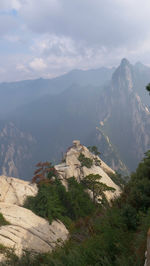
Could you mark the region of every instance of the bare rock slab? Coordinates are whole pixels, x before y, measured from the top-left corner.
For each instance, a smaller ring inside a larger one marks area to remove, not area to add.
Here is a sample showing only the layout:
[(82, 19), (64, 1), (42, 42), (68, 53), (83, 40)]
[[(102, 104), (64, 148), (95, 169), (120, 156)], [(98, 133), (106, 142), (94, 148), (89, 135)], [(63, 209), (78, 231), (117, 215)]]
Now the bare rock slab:
[(27, 196), (36, 196), (38, 192), (38, 189), (36, 184), (31, 184), (30, 182), (15, 178), (2, 175), (1, 177), (0, 175), (0, 202), (2, 202), (14, 204), (21, 206), (22, 206)]
[(68, 239), (69, 233), (63, 223), (59, 221), (53, 221), (51, 225), (44, 219), (36, 215), (31, 211), (22, 207), (16, 205), (0, 202), (0, 213), (2, 213), (4, 217), (11, 225), (0, 226), (0, 243), (6, 247), (14, 249), (17, 256), (21, 256), (24, 251), (28, 251), (36, 253), (40, 253), (51, 252), (56, 246), (61, 244)]
[[(73, 176), (74, 176), (77, 181), (80, 182), (85, 177), (90, 174), (98, 174), (102, 177), (100, 181), (101, 182), (115, 189), (115, 192), (113, 193), (110, 191), (106, 191), (105, 194), (106, 198), (109, 200), (119, 196), (121, 192), (119, 186), (115, 184), (112, 180), (109, 175), (114, 174), (116, 173), (105, 163), (98, 156), (93, 154), (84, 146), (80, 144), (80, 141), (76, 140), (74, 141), (73, 142), (73, 146), (70, 147), (67, 151), (64, 157), (65, 161), (65, 162), (55, 166), (56, 169), (59, 175), (59, 177), (62, 183), (66, 188), (67, 190), (67, 179)], [(85, 166), (81, 167), (81, 164), (78, 158), (81, 152), (85, 157), (92, 159), (93, 163), (92, 167), (90, 168), (85, 167)], [(101, 164), (98, 166), (94, 163), (96, 158)]]

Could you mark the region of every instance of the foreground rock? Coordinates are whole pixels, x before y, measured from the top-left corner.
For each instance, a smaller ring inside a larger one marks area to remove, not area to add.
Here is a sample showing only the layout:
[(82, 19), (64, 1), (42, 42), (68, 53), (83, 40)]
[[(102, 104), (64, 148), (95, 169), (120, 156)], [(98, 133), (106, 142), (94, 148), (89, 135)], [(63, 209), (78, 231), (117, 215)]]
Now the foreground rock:
[[(12, 248), (17, 256), (21, 256), (25, 250), (36, 253), (44, 253), (52, 251), (58, 244), (60, 245), (69, 238), (69, 233), (65, 226), (59, 221), (53, 221), (51, 225), (44, 219), (36, 215), (31, 211), (19, 206), (22, 206), (27, 196), (36, 196), (38, 192), (37, 186), (26, 181), (20, 180), (16, 178), (11, 178), (4, 176), (0, 176), (0, 213), (2, 213), (4, 217), (11, 225), (0, 226), (0, 244), (8, 248)], [(108, 191), (105, 193), (108, 200), (120, 194), (120, 188), (111, 180), (110, 175), (115, 173), (112, 169), (103, 162), (99, 157), (92, 154), (85, 146), (81, 145), (79, 141), (74, 141), (73, 146), (69, 148), (64, 158), (65, 162), (55, 167), (58, 172), (59, 177), (64, 186), (67, 188), (67, 179), (74, 176), (79, 183), (85, 176), (92, 174), (98, 174), (102, 177), (100, 181), (115, 189), (114, 193)], [(90, 169), (82, 165), (78, 158), (81, 153), (86, 157), (90, 158), (93, 163)], [(0, 260), (6, 257), (2, 254), (0, 254)]]
[(38, 189), (36, 185), (37, 184), (31, 184), (30, 182), (24, 181), (20, 179), (8, 177), (7, 177), (3, 175), (1, 176), (0, 177), (0, 202), (2, 202), (14, 204), (21, 206), (22, 206), (27, 196), (36, 196), (37, 192), (38, 194)]
[(69, 233), (65, 226), (59, 221), (53, 221), (51, 225), (44, 219), (36, 215), (31, 211), (22, 207), (10, 204), (4, 203), (0, 203), (0, 213), (2, 213), (4, 217), (11, 225), (0, 226), (0, 243), (6, 247), (14, 249), (16, 255), (21, 256), (24, 250), (37, 253), (43, 253), (52, 251), (57, 245), (61, 245), (68, 237)]
[[(78, 182), (80, 182), (86, 176), (90, 174), (98, 174), (102, 177), (100, 181), (111, 187), (115, 188), (115, 192), (113, 193), (109, 191), (105, 192), (105, 194), (108, 200), (112, 199), (112, 198), (120, 195), (120, 189), (111, 179), (109, 175), (114, 174), (116, 173), (97, 156), (93, 155), (85, 146), (81, 145), (79, 141), (73, 141), (73, 146), (69, 148), (64, 157), (64, 163), (55, 166), (55, 167), (64, 186), (67, 188), (67, 179), (73, 176), (75, 177)], [(81, 152), (84, 156), (93, 160), (93, 164), (91, 168), (88, 168), (84, 166), (82, 168), (80, 162), (78, 158)], [(100, 161), (100, 165), (97, 164), (96, 161)]]

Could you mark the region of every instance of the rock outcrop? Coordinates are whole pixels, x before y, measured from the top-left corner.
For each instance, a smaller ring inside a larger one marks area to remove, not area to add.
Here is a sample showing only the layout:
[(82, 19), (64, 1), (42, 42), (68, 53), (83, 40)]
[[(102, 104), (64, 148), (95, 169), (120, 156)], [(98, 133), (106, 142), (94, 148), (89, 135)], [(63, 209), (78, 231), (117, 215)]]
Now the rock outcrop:
[(14, 204), (21, 206), (22, 206), (27, 196), (36, 196), (37, 192), (38, 194), (38, 189), (36, 184), (31, 184), (30, 182), (24, 181), (20, 179), (9, 177), (7, 177), (3, 175), (4, 176), (0, 176), (0, 202), (2, 202)]
[[(101, 182), (102, 182), (109, 186), (114, 188), (115, 192), (113, 193), (109, 191), (110, 192), (105, 192), (107, 199), (109, 200), (116, 196), (120, 195), (120, 190), (118, 186), (113, 182), (109, 176), (109, 174), (114, 174), (115, 172), (101, 160), (98, 156), (91, 153), (85, 146), (81, 145), (79, 141), (73, 141), (73, 146), (69, 148), (64, 157), (64, 163), (55, 166), (63, 185), (67, 188), (67, 179), (73, 176), (75, 177), (78, 182), (79, 182), (86, 176), (90, 174), (99, 174), (102, 178), (101, 177)], [(92, 167), (90, 168), (85, 167), (85, 166), (81, 167), (81, 163), (78, 159), (78, 158), (81, 153), (86, 157), (92, 159), (93, 163)]]
[[(25, 208), (21, 207), (28, 196), (35, 196), (38, 192), (37, 186), (26, 181), (23, 181), (16, 178), (11, 178), (4, 176), (0, 176), (0, 212), (10, 224), (0, 227), (0, 244), (1, 244), (8, 248), (12, 248), (17, 256), (21, 256), (25, 250), (36, 253), (43, 253), (52, 251), (58, 244), (61, 245), (64, 241), (68, 239), (69, 233), (63, 223), (59, 221), (53, 221), (51, 225), (44, 219), (36, 215), (31, 211)], [(98, 174), (102, 177), (100, 181), (115, 189), (115, 193), (109, 192), (105, 192), (107, 199), (109, 200), (120, 194), (120, 189), (111, 179), (109, 175), (115, 172), (101, 160), (98, 156), (91, 153), (85, 146), (81, 145), (79, 141), (74, 141), (73, 146), (69, 148), (65, 155), (64, 160), (65, 162), (55, 166), (61, 181), (67, 189), (67, 179), (74, 176), (79, 183), (85, 176), (92, 174)], [(82, 153), (86, 158), (90, 158), (92, 162), (91, 169), (81, 165), (81, 161), (79, 159), (79, 155)]]
[(36, 141), (34, 137), (32, 137), (32, 134), (24, 132), (21, 130), (12, 122), (5, 123), (1, 121), (0, 126), (0, 175), (5, 175), (11, 177), (11, 176), (16, 177), (22, 177), (22, 180), (23, 179), (29, 180), (32, 172), (33, 174), (34, 165), (35, 164), (31, 163), (32, 158), (32, 154), (34, 150), (35, 144), (36, 146)]
[(65, 226), (59, 221), (53, 221), (51, 225), (44, 219), (36, 215), (31, 211), (22, 207), (16, 205), (5, 203), (0, 203), (0, 213), (2, 213), (4, 217), (11, 225), (0, 226), (0, 244), (10, 248), (14, 249), (17, 256), (21, 256), (24, 250), (36, 253), (42, 253), (49, 252), (68, 238), (69, 233)]
[[(36, 215), (31, 211), (25, 208), (21, 207), (28, 196), (34, 196), (38, 193), (38, 189), (36, 184), (32, 184), (29, 182), (25, 181), (15, 178), (11, 178), (4, 176), (0, 176), (0, 212), (6, 220), (11, 225), (0, 226), (0, 244), (7, 248), (12, 248), (17, 256), (21, 256), (24, 251), (28, 251), (36, 253), (43, 253), (52, 251), (57, 244), (61, 245), (68, 237), (69, 233), (63, 223), (59, 221), (53, 221), (51, 225), (44, 219)], [(0, 261), (6, 260), (5, 254), (0, 254)]]

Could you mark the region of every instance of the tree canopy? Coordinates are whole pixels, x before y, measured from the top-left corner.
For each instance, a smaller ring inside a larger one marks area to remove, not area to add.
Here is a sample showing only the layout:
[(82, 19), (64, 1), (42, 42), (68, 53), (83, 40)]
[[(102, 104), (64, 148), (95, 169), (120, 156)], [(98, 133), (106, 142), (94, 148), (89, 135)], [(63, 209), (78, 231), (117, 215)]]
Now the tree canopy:
[(100, 155), (100, 151), (99, 153), (97, 146), (88, 146), (89, 151), (93, 153), (95, 155)]
[[(82, 182), (84, 183), (87, 188), (91, 190), (93, 194), (93, 201), (95, 204), (97, 199), (98, 200), (102, 202), (105, 198), (105, 196), (104, 192), (109, 191), (113, 192), (116, 190), (113, 188), (108, 186), (104, 183), (100, 182), (100, 181), (102, 177), (98, 174), (90, 174), (88, 175), (84, 178)], [(98, 198), (99, 196), (99, 200)]]

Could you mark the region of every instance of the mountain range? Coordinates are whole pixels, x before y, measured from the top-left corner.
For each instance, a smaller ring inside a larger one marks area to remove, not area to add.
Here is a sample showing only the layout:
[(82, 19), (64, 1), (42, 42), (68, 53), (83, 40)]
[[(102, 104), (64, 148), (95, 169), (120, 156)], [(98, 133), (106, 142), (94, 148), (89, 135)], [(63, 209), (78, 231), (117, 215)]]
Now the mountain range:
[(81, 70), (74, 70), (69, 73), (54, 79), (47, 80), (42, 79), (0, 84), (0, 164), (1, 174), (18, 177), (25, 179), (31, 179), (34, 169), (35, 164), (39, 161), (51, 161), (55, 164), (60, 160), (67, 147), (71, 144), (73, 139), (80, 139), (81, 143), (88, 145), (96, 145), (101, 153), (101, 158), (115, 170), (119, 171), (125, 175), (134, 170), (146, 151), (150, 148), (150, 111), (149, 104), (150, 100), (146, 91), (145, 87), (150, 80), (150, 68), (140, 63), (133, 65), (126, 59), (123, 59), (117, 68), (103, 68), (85, 71)]

